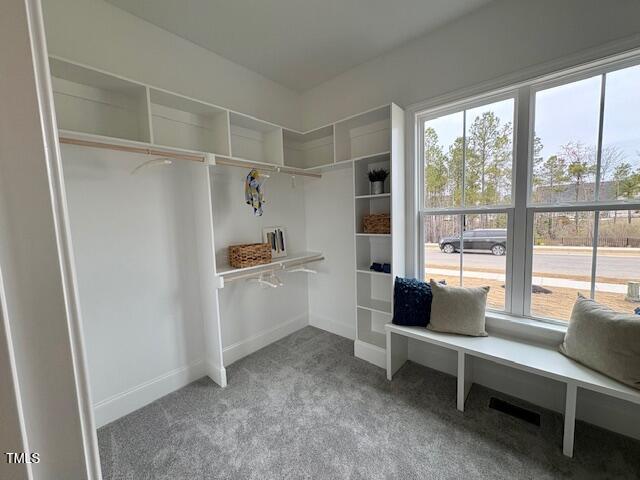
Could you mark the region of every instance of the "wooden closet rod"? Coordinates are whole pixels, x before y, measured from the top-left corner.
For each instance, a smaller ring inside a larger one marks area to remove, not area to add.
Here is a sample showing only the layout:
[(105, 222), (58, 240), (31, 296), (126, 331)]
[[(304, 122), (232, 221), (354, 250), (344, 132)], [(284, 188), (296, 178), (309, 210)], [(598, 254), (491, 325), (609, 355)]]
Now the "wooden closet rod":
[(128, 152), (147, 155), (172, 158), (172, 159), (192, 161), (202, 163), (206, 163), (206, 159), (205, 155), (186, 154), (165, 150), (143, 147), (137, 147), (115, 144), (83, 140), (60, 136), (59, 140), (61, 144), (67, 144), (95, 148)]
[(216, 165), (221, 165), (245, 168), (254, 168), (260, 170), (287, 174), (295, 176), (305, 176), (315, 178), (321, 178), (322, 174), (311, 172), (307, 172), (300, 169), (291, 168), (284, 166), (271, 165), (260, 163), (253, 163), (225, 157), (216, 157)]

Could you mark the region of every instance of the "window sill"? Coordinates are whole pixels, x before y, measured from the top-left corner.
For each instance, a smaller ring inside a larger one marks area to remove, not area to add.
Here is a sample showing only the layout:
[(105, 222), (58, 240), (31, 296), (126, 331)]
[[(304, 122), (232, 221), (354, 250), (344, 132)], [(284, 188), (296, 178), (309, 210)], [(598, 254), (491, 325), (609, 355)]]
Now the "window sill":
[(487, 311), (486, 316), (486, 322), (487, 330), (492, 333), (513, 338), (522, 339), (523, 341), (540, 343), (552, 346), (557, 346), (563, 341), (567, 328), (566, 326), (547, 323), (513, 315), (491, 311)]

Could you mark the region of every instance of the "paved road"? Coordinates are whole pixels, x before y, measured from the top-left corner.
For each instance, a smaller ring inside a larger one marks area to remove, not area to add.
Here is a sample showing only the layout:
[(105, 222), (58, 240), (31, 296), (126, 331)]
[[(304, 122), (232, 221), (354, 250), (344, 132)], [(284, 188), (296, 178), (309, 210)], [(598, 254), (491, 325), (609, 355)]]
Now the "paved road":
[[(564, 273), (570, 275), (578, 275), (591, 276), (591, 255), (573, 254), (534, 253), (534, 273)], [(631, 257), (602, 256), (598, 255), (597, 276), (640, 280), (640, 256)], [(498, 257), (490, 254), (465, 252), (464, 259), (465, 266), (474, 267), (500, 269), (505, 267), (506, 257)], [(450, 265), (456, 268), (459, 264), (459, 254), (445, 254), (437, 250), (427, 249), (426, 256), (427, 265)]]

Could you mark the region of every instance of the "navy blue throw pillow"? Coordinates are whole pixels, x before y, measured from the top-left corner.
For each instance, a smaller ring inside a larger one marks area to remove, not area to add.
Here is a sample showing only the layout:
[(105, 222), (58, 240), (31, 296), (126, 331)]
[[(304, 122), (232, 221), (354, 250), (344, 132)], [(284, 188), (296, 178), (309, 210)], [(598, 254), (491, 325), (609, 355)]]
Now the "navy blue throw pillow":
[(417, 326), (426, 327), (430, 320), (430, 315), (432, 299), (432, 292), (429, 284), (415, 279), (411, 279), (396, 277), (394, 287), (394, 310), (393, 323), (398, 325), (409, 326)]

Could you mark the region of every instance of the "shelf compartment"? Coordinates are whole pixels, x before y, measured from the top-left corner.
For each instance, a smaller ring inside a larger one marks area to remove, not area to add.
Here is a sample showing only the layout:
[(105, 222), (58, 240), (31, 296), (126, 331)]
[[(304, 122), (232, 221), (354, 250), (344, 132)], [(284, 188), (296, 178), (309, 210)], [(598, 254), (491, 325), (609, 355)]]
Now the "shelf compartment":
[(342, 121), (335, 124), (335, 151), (336, 161), (359, 158), (378, 153), (390, 151), (390, 121), (391, 113), (389, 105)]
[(391, 161), (390, 154), (384, 154), (368, 157), (354, 162), (354, 191), (356, 197), (379, 197), (371, 194), (370, 188), (370, 184), (368, 176), (369, 171), (376, 169), (385, 169), (389, 171), (389, 175), (385, 181), (384, 186), (384, 195), (391, 196), (392, 191), (391, 188)]
[(370, 275), (362, 275), (357, 277), (357, 283), (356, 296), (357, 306), (369, 310), (384, 314), (391, 315), (392, 311), (392, 293), (388, 279), (382, 276)]
[(363, 269), (368, 270), (372, 263), (391, 263), (392, 253), (392, 244), (391, 237), (356, 236), (356, 261), (359, 269)]
[[(386, 213), (390, 215), (391, 209), (391, 198), (388, 196), (375, 196), (356, 200), (355, 207), (355, 230), (357, 234), (365, 234), (363, 224), (365, 215)], [(377, 234), (378, 236), (382, 237), (391, 235), (391, 231), (389, 234)], [(367, 234), (371, 236), (376, 234)]]
[(386, 336), (384, 332), (384, 326), (389, 320), (388, 315), (361, 308), (357, 308), (357, 339), (361, 341), (375, 346), (382, 349), (386, 349)]
[(303, 134), (288, 130), (283, 130), (284, 165), (300, 168), (310, 168), (327, 166), (334, 164), (334, 144), (333, 125)]
[(275, 165), (283, 165), (283, 130), (279, 126), (258, 120), (248, 116), (230, 112), (229, 116), (230, 126), (231, 157), (238, 158)]
[(229, 155), (230, 151), (228, 112), (223, 109), (177, 95), (160, 90), (150, 89), (150, 108), (154, 143), (179, 148), (183, 148), (223, 155)]
[(59, 129), (150, 143), (151, 137), (147, 92), (146, 87), (117, 77), (55, 58), (50, 58), (50, 65), (56, 114)]

